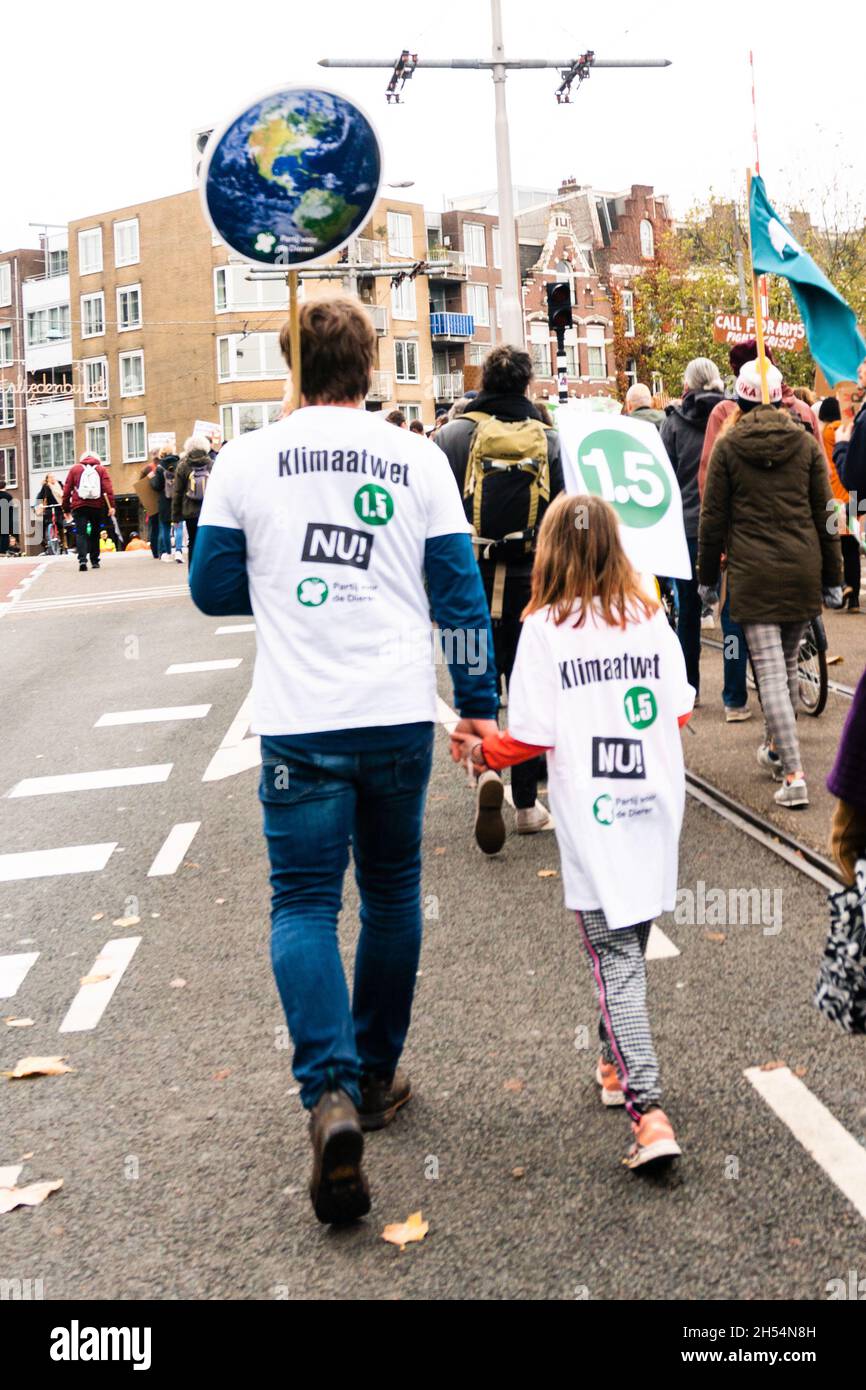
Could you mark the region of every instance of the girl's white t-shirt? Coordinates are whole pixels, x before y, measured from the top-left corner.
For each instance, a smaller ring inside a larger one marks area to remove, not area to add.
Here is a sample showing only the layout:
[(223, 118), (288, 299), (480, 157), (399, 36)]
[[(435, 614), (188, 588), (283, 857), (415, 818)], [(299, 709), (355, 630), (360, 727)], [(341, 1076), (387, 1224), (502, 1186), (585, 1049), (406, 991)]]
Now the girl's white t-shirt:
[(650, 618), (621, 627), (608, 625), (594, 610), (581, 628), (573, 625), (580, 606), (559, 626), (547, 608), (525, 619), (509, 688), (508, 729), (517, 740), (548, 748), (549, 798), (560, 850), (566, 907), (578, 910), (602, 909), (611, 929), (622, 929), (675, 908), (679, 840), (685, 801), (684, 767), (678, 719), (692, 710), (696, 693), (688, 683), (680, 644), (660, 608)]

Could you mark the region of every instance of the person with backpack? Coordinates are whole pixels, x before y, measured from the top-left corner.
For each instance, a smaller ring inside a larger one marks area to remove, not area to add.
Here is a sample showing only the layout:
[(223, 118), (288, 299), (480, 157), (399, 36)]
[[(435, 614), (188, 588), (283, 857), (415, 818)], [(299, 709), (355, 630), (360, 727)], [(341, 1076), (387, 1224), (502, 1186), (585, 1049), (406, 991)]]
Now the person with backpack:
[[(549, 502), (564, 490), (559, 435), (543, 423), (538, 409), (529, 397), (533, 376), (530, 354), (519, 348), (504, 344), (492, 348), (482, 364), (482, 387), (465, 412), (438, 431), (435, 442), (445, 453), (460, 489), (491, 614), (496, 669), (509, 683), (520, 635), (522, 614), (530, 595), (532, 568), (538, 530)], [(537, 758), (513, 768), (511, 785), (518, 834), (534, 834), (549, 825), (549, 813), (537, 803), (538, 780), (544, 764)], [(475, 835), (482, 852), (495, 855), (503, 847), (506, 831), (501, 809), (505, 790), (498, 775), (492, 772), (479, 780)]]
[(86, 571), (88, 556), (93, 570), (100, 567), (100, 536), (106, 506), (110, 518), (115, 515), (113, 486), (108, 471), (95, 455), (85, 451), (80, 457), (79, 462), (70, 468), (65, 481), (62, 502), (65, 517), (74, 519), (76, 546), (80, 572)]
[(205, 436), (191, 436), (185, 442), (182, 456), (176, 467), (171, 502), (171, 522), (176, 525), (181, 521), (186, 524), (188, 541), (187, 551), (189, 564), (191, 568), (199, 518), (213, 464), (210, 442)]
[(167, 446), (163, 446), (160, 452), (156, 470), (151, 482), (158, 495), (158, 548), (160, 560), (170, 562), (172, 555), (172, 501), (174, 493), (177, 465), (180, 458)]

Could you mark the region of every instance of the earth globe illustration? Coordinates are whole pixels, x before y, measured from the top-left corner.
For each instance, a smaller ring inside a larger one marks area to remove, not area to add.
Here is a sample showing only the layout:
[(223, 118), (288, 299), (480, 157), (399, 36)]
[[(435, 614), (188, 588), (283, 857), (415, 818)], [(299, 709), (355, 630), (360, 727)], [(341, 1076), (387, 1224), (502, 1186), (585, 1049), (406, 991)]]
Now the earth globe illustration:
[(210, 140), (202, 168), (202, 191), (206, 211), (220, 237), (245, 259), (268, 265), (294, 266), (322, 258), (339, 248), (366, 223), (381, 184), (382, 150), (375, 129), (359, 108), (340, 95), (324, 89), (288, 88), (265, 96), (240, 114)]

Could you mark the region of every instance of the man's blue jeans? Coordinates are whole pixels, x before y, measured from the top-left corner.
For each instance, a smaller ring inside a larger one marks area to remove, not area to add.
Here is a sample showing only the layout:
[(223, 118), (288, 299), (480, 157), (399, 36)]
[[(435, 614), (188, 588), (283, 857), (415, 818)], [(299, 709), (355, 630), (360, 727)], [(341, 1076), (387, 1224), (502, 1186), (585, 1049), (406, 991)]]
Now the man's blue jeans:
[[(327, 1087), (341, 1088), (359, 1103), (359, 1076), (365, 1071), (390, 1080), (402, 1051), (409, 1024), (421, 944), (421, 845), (425, 797), (432, 761), (433, 725), (425, 722), (386, 729), (361, 729), (337, 739), (337, 744), (367, 751), (312, 751), (335, 740), (324, 734), (300, 740), (263, 737), (260, 795), (271, 868), (272, 965), (294, 1046), (293, 1068), (305, 1107), (312, 1107)], [(361, 902), (361, 927), (356, 956), (351, 1006), (339, 949), (337, 925), (351, 844)]]
[(723, 668), (724, 674), (723, 701), (725, 708), (742, 708), (748, 703), (747, 678), (747, 646), (743, 628), (730, 617), (730, 596), (726, 594), (725, 602), (721, 612), (721, 624), (723, 635)]

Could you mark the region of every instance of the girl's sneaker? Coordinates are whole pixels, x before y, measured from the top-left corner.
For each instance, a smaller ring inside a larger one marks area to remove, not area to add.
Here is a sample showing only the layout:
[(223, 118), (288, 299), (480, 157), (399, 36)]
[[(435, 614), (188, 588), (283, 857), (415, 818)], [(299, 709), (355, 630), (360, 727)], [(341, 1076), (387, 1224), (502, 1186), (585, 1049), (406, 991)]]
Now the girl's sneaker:
[(625, 1098), (615, 1065), (600, 1059), (597, 1067), (596, 1080), (601, 1089), (600, 1095), (603, 1106), (608, 1107), (621, 1106), (625, 1104)]
[(809, 801), (806, 783), (802, 777), (792, 780), (786, 779), (783, 785), (774, 793), (774, 801), (781, 806), (788, 808), (800, 808), (808, 806)]
[(642, 1115), (639, 1121), (631, 1123), (635, 1142), (623, 1162), (629, 1168), (634, 1169), (663, 1160), (669, 1161), (681, 1155), (681, 1150), (676, 1140), (672, 1126), (664, 1112), (659, 1108), (654, 1108)]
[(763, 768), (769, 771), (775, 781), (782, 781), (784, 776), (781, 758), (769, 743), (764, 743), (757, 749), (757, 762)]

